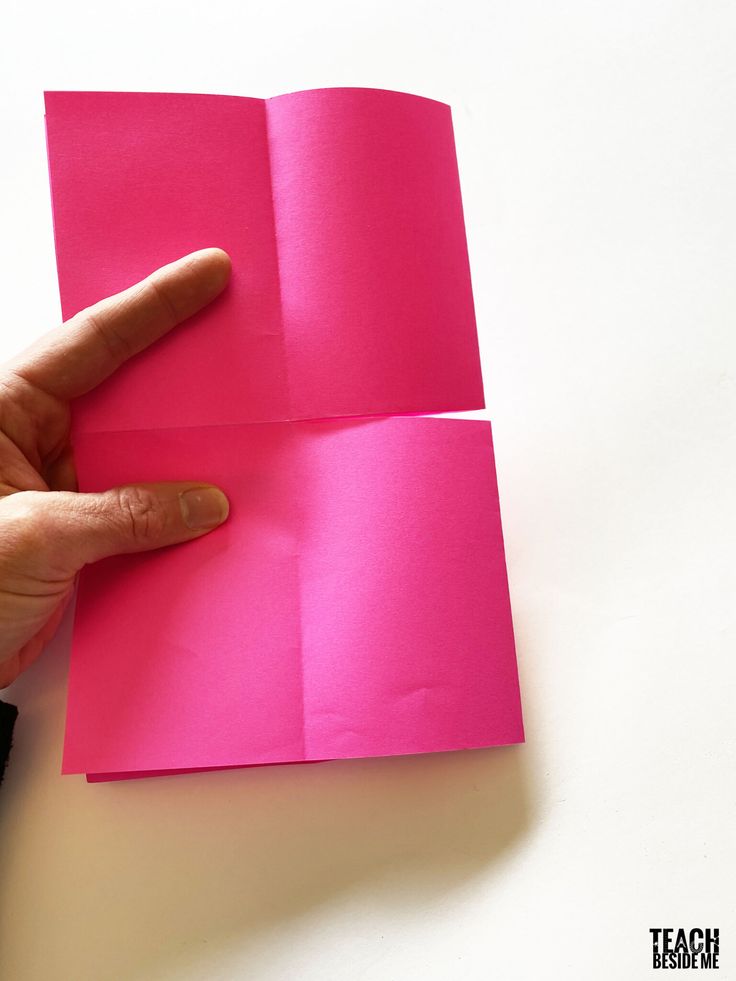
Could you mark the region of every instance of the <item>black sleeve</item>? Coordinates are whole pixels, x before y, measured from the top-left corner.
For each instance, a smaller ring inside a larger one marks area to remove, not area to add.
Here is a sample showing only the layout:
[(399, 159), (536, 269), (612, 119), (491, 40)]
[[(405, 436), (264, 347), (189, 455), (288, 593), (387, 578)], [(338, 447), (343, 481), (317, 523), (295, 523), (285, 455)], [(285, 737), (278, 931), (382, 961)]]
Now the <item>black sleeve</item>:
[(16, 707), (0, 701), (0, 784), (2, 781), (12, 742), (12, 735), (14, 726), (18, 712)]

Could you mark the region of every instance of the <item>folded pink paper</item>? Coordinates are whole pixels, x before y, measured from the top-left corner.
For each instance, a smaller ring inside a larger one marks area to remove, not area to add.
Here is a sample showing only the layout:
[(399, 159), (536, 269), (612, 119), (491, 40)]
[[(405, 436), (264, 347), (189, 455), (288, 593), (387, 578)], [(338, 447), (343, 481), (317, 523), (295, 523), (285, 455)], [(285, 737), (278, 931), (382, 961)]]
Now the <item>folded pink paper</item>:
[(110, 431), (377, 414), (430, 412), (483, 407), (483, 396), (461, 198), (449, 106), (427, 99), (381, 89), (320, 89), (267, 99), (182, 94), (47, 92), (46, 122), (60, 290), (64, 317), (139, 280), (156, 267), (196, 249), (216, 244), (230, 252), (234, 268), (230, 287), (216, 303), (130, 363), (103, 387), (81, 400), (74, 418), (77, 431)]
[(268, 99), (145, 93), (46, 93), (46, 120), (60, 290), (65, 318), (142, 278), (154, 268), (202, 246), (221, 245), (233, 258), (232, 284), (212, 305), (139, 356), (75, 406), (74, 427), (81, 489), (94, 490), (134, 481), (197, 479), (221, 485), (232, 502), (227, 524), (195, 542), (149, 555), (116, 557), (84, 571), (78, 589), (63, 768), (98, 780), (205, 769), (460, 749), (521, 741), (523, 733), (490, 429), (487, 423), (407, 417), (411, 414), (483, 407), (483, 393), (450, 108), (440, 103), (395, 92), (361, 89), (325, 89)]
[(222, 486), (231, 500), (231, 516), (224, 526), (200, 540), (156, 553), (110, 559), (85, 572), (79, 587), (63, 769), (111, 778), (165, 771), (438, 751), (518, 742), (524, 738), (489, 423), (423, 418), (390, 418), (378, 420), (254, 425), (86, 435), (77, 440), (77, 461), (83, 486), (90, 491), (131, 480), (186, 479), (195, 460), (198, 476)]

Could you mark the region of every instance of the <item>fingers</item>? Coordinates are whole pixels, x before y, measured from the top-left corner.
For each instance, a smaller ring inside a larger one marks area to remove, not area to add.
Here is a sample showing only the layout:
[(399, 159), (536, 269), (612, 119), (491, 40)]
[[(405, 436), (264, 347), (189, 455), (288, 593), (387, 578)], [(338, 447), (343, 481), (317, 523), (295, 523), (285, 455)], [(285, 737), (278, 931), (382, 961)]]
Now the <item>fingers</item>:
[(26, 492), (13, 495), (2, 502), (1, 516), (6, 537), (30, 543), (35, 565), (34, 574), (46, 581), (57, 580), (72, 575), (86, 564), (117, 554), (146, 551), (199, 538), (219, 525), (228, 517), (229, 505), (224, 493), (211, 485), (178, 482), (134, 485), (116, 488), (103, 493), (85, 494), (66, 492)]
[(141, 282), (80, 312), (63, 326), (48, 333), (10, 364), (9, 368), (42, 390), (60, 399), (67, 400), (82, 395), (102, 382), (127, 360), (147, 347), (179, 323), (193, 315), (218, 295), (226, 285), (230, 272), (230, 259), (221, 249), (205, 249), (178, 260), (157, 270)]

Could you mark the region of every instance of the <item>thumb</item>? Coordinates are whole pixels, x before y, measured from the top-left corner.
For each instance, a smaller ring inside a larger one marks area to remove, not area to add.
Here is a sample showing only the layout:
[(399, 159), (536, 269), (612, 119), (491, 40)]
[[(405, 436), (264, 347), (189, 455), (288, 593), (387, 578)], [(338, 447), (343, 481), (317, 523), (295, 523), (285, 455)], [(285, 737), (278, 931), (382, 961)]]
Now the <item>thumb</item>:
[(211, 485), (187, 482), (173, 482), (124, 486), (100, 493), (46, 492), (25, 492), (12, 495), (2, 502), (4, 512), (17, 511), (26, 532), (30, 532), (54, 567), (75, 572), (87, 564), (112, 555), (150, 550), (199, 538), (219, 525), (228, 517), (229, 505), (225, 493)]

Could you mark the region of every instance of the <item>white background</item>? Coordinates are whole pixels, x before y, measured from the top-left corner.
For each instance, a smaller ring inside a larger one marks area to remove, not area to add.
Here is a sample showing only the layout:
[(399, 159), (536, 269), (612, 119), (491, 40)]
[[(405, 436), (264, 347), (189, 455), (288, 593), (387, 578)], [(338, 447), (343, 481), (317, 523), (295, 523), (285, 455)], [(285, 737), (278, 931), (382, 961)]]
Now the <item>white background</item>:
[(0, 975), (4, 981), (117, 981), (182, 979), (423, 980), (648, 979), (652, 925), (721, 928), (723, 977), (736, 978), (734, 719), (734, 549), (736, 545), (736, 4), (720, 2), (371, 2), (59, 2), (4, 1), (0, 26), (1, 355), (7, 355), (59, 320), (43, 128), (42, 88), (179, 90), (263, 96), (327, 84), (387, 87), (435, 97), (453, 106), (489, 411), (493, 424), (528, 740), (524, 747), (443, 756), (258, 769), (104, 785), (60, 775), (69, 623), (52, 650), (5, 696), (20, 706), (16, 745), (0, 796)]

